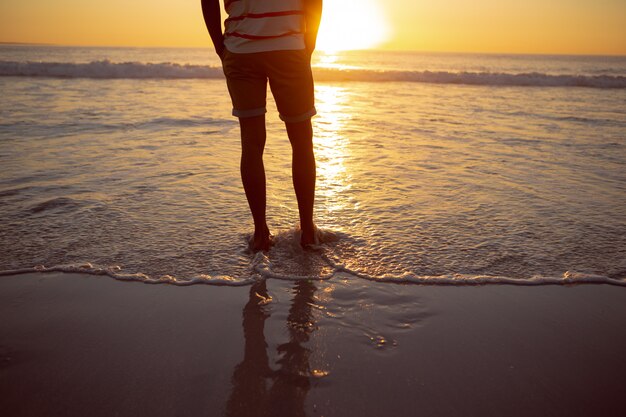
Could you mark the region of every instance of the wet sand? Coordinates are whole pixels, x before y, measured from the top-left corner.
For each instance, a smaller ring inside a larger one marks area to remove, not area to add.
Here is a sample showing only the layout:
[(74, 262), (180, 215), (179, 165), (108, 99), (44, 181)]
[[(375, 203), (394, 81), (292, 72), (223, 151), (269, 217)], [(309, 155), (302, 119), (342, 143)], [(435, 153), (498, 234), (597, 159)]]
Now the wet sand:
[(108, 278), (78, 274), (47, 273), (0, 277), (0, 409), (5, 416), (418, 416), (619, 416), (625, 408), (623, 390), (626, 385), (626, 290), (606, 285), (523, 287), (505, 286), (449, 287), (381, 284), (339, 277), (327, 282), (289, 282), (274, 280), (243, 288), (197, 286), (182, 288), (119, 282)]

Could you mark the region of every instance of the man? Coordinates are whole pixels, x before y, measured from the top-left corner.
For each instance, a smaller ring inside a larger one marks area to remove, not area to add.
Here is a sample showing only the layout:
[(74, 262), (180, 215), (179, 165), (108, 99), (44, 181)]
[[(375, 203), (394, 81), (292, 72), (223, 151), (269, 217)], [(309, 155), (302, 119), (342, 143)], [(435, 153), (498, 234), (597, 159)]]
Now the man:
[(315, 160), (313, 150), (311, 117), (316, 114), (310, 60), (315, 47), (322, 9), (322, 0), (225, 0), (225, 9), (229, 16), (225, 21), (225, 32), (222, 31), (219, 0), (201, 0), (204, 19), (216, 51), (222, 62), (233, 107), (233, 115), (239, 118), (242, 144), (241, 175), (243, 184), (255, 227), (250, 247), (253, 251), (268, 250), (271, 243), (271, 235), (266, 222), (266, 185), (263, 155), (266, 138), (265, 122), (267, 85), (268, 81), (281, 118), (285, 123), (287, 132), (292, 148), (292, 176), (299, 209), (302, 247), (316, 243), (316, 228), (313, 222), (313, 209), (316, 173)]

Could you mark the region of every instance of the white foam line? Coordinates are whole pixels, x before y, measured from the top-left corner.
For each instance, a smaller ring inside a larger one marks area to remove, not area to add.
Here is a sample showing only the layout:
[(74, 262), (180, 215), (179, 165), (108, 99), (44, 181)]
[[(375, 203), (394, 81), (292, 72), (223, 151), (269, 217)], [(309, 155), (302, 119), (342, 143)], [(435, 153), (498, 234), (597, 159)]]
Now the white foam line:
[(504, 285), (527, 286), (564, 285), (581, 284), (606, 284), (618, 286), (626, 286), (626, 281), (598, 275), (571, 273), (567, 272), (561, 277), (534, 276), (530, 278), (514, 278), (503, 276), (480, 275), (475, 276), (460, 274), (453, 274), (434, 276), (419, 276), (409, 272), (399, 276), (390, 275), (374, 276), (344, 268), (343, 271), (356, 277), (376, 282), (399, 283), (409, 283), (425, 285), (434, 285), (467, 286), (497, 284)]
[(480, 275), (476, 276), (460, 274), (452, 274), (436, 276), (420, 276), (413, 273), (407, 272), (401, 275), (390, 275), (374, 276), (354, 270), (348, 268), (343, 265), (339, 264), (324, 254), (323, 258), (335, 271), (333, 275), (338, 272), (344, 272), (359, 278), (377, 282), (404, 283), (409, 283), (425, 285), (453, 285), (457, 286), (464, 285), (477, 285), (500, 284), (505, 285), (528, 286), (586, 284), (606, 284), (618, 286), (626, 286), (626, 280), (616, 279), (601, 275), (586, 274), (567, 271), (560, 277), (533, 276), (527, 279), (522, 279), (500, 276)]
[(166, 284), (178, 286), (204, 285), (227, 286), (247, 286), (261, 279), (277, 279), (289, 281), (309, 280), (322, 281), (331, 279), (339, 272), (344, 272), (358, 278), (376, 282), (406, 284), (463, 286), (494, 285), (492, 284), (523, 286), (567, 285), (580, 284), (605, 284), (626, 287), (626, 280), (616, 279), (601, 275), (567, 272), (560, 277), (536, 276), (526, 279), (521, 279), (502, 276), (453, 274), (436, 276), (422, 276), (407, 272), (401, 275), (390, 275), (374, 276), (358, 271), (350, 269), (334, 261), (322, 252), (322, 257), (332, 269), (330, 273), (320, 276), (295, 276), (273, 272), (270, 267), (269, 258), (261, 253), (257, 253), (250, 266), (258, 274), (246, 279), (239, 279), (224, 275), (218, 276), (202, 275), (188, 279), (180, 279), (167, 275), (156, 278), (152, 278), (145, 274), (141, 273), (128, 274), (119, 272), (120, 268), (116, 267), (105, 268), (95, 267), (89, 263), (76, 265), (62, 265), (50, 267), (40, 266), (19, 269), (0, 271), (0, 276), (5, 276), (39, 272), (43, 273), (48, 272), (81, 273), (92, 275), (104, 275), (122, 281), (128, 281), (141, 282), (147, 284)]
[(154, 278), (142, 273), (137, 273), (131, 274), (118, 272), (120, 267), (101, 268), (88, 263), (76, 265), (61, 265), (50, 267), (41, 266), (12, 270), (0, 271), (0, 276), (14, 275), (39, 272), (43, 273), (50, 272), (77, 273), (82, 273), (90, 275), (104, 275), (120, 281), (126, 281), (139, 282), (147, 284), (168, 284), (178, 286), (187, 286), (201, 284), (220, 286), (245, 286), (250, 285), (255, 282), (258, 278), (252, 277), (245, 279), (238, 279), (227, 276), (216, 276), (202, 275), (188, 279), (180, 279), (167, 275), (162, 276), (158, 278)]

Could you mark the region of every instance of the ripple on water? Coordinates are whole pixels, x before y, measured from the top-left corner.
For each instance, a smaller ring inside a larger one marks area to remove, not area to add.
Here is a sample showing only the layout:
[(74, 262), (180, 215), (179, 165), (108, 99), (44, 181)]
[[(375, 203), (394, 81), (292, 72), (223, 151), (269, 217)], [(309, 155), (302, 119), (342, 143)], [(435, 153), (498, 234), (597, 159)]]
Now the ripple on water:
[(58, 197), (34, 205), (30, 207), (29, 211), (34, 214), (37, 214), (49, 211), (65, 211), (63, 212), (73, 211), (85, 206), (85, 203), (81, 201), (66, 197)]

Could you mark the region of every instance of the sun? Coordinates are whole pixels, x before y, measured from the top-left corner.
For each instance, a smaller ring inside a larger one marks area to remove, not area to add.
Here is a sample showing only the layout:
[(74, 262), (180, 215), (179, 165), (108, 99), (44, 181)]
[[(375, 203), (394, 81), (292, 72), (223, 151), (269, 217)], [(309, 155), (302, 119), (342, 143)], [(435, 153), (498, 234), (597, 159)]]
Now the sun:
[(377, 0), (326, 0), (323, 5), (323, 13), (317, 40), (317, 49), (326, 52), (333, 52), (347, 50), (369, 49), (378, 46), (388, 38), (389, 28)]

